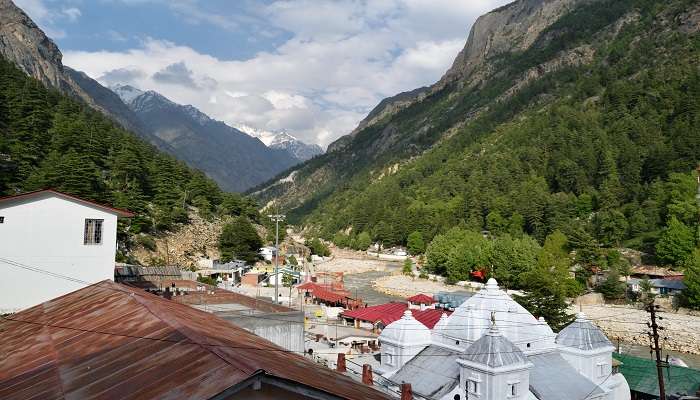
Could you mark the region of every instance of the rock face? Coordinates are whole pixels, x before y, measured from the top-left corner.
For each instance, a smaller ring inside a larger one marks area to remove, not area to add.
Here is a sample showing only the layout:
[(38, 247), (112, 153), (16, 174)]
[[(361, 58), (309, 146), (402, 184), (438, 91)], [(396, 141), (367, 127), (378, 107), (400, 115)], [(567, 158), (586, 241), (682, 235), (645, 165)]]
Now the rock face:
[(54, 42), (46, 36), (30, 18), (10, 0), (0, 0), (0, 53), (6, 58), (13, 61), (24, 71), (48, 86), (56, 87), (69, 86), (65, 80), (64, 72), (62, 66), (62, 54)]
[(142, 91), (130, 86), (117, 86), (113, 89), (134, 115), (138, 118), (138, 122), (157, 145), (178, 158), (203, 171), (225, 190), (232, 191), (243, 191), (270, 178), (297, 163), (297, 159), (289, 155), (287, 151), (267, 147), (261, 141), (210, 117), (191, 105), (182, 105), (175, 103), (154, 91)]
[(457, 56), (452, 66), (433, 88), (440, 88), (450, 82), (467, 80), (464, 84), (473, 83), (486, 76), (490, 71), (489, 61), (495, 57), (506, 53), (525, 50), (531, 46), (541, 33), (561, 16), (572, 8), (574, 4), (579, 5), (586, 0), (520, 0), (494, 10), (478, 18), (472, 28), (464, 48)]
[(0, 55), (13, 62), (22, 70), (47, 86), (53, 87), (66, 94), (83, 101), (92, 107), (109, 116), (126, 128), (152, 140), (140, 127), (135, 117), (117, 96), (83, 73), (65, 67), (62, 63), (62, 54), (57, 46), (27, 15), (10, 0), (0, 0)]

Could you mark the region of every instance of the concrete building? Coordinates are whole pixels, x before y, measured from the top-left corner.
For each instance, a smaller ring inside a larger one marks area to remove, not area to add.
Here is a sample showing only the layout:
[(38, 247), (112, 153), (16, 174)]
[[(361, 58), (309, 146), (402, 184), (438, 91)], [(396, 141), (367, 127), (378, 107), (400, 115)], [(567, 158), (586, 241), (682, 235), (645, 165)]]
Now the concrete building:
[[(134, 215), (127, 211), (103, 205), (53, 190), (42, 190), (0, 199), (0, 261), (4, 277), (0, 281), (0, 313), (13, 312), (27, 308), (80, 288), (86, 283), (94, 283), (107, 279), (114, 280), (117, 221), (118, 217), (130, 217)], [(61, 277), (50, 276), (51, 273), (70, 277), (78, 281), (71, 281)]]
[(625, 378), (613, 369), (612, 354), (614, 347), (601, 331), (580, 314), (575, 321), (556, 335), (542, 318), (537, 319), (499, 288), (495, 279), (490, 279), (482, 290), (464, 302), (449, 316), (445, 315), (430, 329), (416, 321), (411, 312), (406, 312), (401, 319), (388, 325), (380, 335), (382, 364), (379, 371), (383, 377), (399, 383), (410, 382), (414, 393), (428, 398), (446, 400), (460, 399), (497, 400), (559, 400), (566, 399), (589, 400), (630, 400), (630, 390)]
[(304, 337), (305, 329), (304, 312), (241, 294), (209, 286), (205, 285), (207, 290), (186, 292), (170, 297), (174, 301), (211, 313), (290, 351), (304, 353)]

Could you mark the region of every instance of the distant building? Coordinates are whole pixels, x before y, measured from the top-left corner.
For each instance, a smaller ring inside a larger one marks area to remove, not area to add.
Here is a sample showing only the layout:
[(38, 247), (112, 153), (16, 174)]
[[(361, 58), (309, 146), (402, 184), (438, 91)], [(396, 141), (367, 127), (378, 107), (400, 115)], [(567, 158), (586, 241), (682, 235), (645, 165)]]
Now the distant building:
[[(651, 293), (659, 295), (663, 295), (674, 296), (681, 293), (686, 287), (684, 283), (681, 279), (650, 279), (649, 282), (651, 285)], [(642, 279), (635, 278), (631, 278), (626, 282), (630, 291), (637, 293), (642, 290), (641, 285)]]
[[(53, 190), (41, 190), (0, 199), (0, 261), (3, 265), (3, 275), (0, 281), (0, 313), (16, 312), (85, 286), (79, 281), (91, 283), (114, 278), (117, 222), (118, 217), (130, 217), (134, 215), (128, 211), (107, 206)], [(78, 282), (51, 276), (40, 271), (71, 277)]]
[(185, 400), (190, 399), (333, 399), (372, 400), (389, 399), (386, 395), (369, 386), (354, 381), (348, 377), (318, 365), (300, 354), (288, 351), (215, 315), (144, 292), (138, 289), (108, 281), (103, 281), (19, 313), (7, 319), (0, 319), (0, 397), (4, 400), (47, 399), (118, 399), (122, 400), (153, 399)]
[(178, 291), (178, 295), (167, 297), (176, 302), (188, 305), (195, 308), (212, 313), (289, 351), (300, 353), (304, 353), (304, 343), (305, 327), (304, 312), (257, 298), (211, 286), (198, 284), (204, 286), (203, 290)]
[(264, 247), (260, 248), (258, 253), (264, 260), (269, 261), (273, 261), (276, 251), (275, 247), (269, 246)]
[(438, 400), (468, 399), (489, 400), (561, 400), (565, 399), (590, 400), (630, 400), (630, 391), (625, 378), (613, 368), (612, 352), (614, 347), (601, 331), (580, 314), (574, 322), (556, 335), (542, 318), (537, 319), (499, 288), (495, 279), (489, 279), (485, 288), (459, 305), (451, 315), (445, 315), (431, 328), (420, 322), (409, 309), (400, 319), (387, 325), (378, 338), (381, 343), (381, 366), (379, 371), (383, 377), (395, 382), (411, 382), (413, 392), (421, 396)]

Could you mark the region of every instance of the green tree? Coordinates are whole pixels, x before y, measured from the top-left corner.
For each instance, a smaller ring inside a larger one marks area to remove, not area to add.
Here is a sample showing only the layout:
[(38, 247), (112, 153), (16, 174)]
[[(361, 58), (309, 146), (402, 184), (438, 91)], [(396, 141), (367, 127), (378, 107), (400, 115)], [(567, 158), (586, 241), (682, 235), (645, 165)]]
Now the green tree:
[(426, 246), (422, 234), (418, 231), (414, 231), (408, 236), (407, 243), (408, 250), (410, 254), (414, 255), (423, 254)]
[(242, 216), (234, 218), (230, 223), (225, 225), (219, 238), (219, 249), (221, 253), (221, 259), (225, 262), (235, 259), (240, 259), (252, 264), (259, 260), (258, 252), (263, 243), (256, 230), (247, 218)]
[(596, 287), (596, 291), (600, 293), (607, 299), (620, 299), (624, 298), (626, 290), (625, 283), (620, 281), (620, 274), (616, 271), (610, 271), (608, 275), (604, 281)]
[(658, 259), (662, 264), (667, 265), (680, 266), (692, 252), (695, 247), (695, 236), (693, 230), (680, 221), (674, 216), (669, 221), (668, 225), (662, 234), (656, 246), (656, 255)]
[(355, 241), (355, 249), (357, 250), (361, 250), (363, 251), (368, 249), (371, 244), (371, 238), (369, 233), (365, 231), (362, 231), (357, 237)]
[(684, 293), (684, 297), (689, 307), (696, 309), (700, 309), (700, 248), (696, 248), (693, 252), (691, 256), (686, 259), (684, 267), (685, 267), (685, 271), (684, 282), (686, 286)]
[(318, 238), (313, 238), (308, 245), (312, 254), (318, 255), (323, 257), (330, 256), (330, 251), (326, 245)]
[(402, 270), (403, 275), (408, 275), (408, 276), (412, 275), (412, 266), (413, 264), (411, 259), (410, 258), (406, 258), (404, 261), (403, 265)]

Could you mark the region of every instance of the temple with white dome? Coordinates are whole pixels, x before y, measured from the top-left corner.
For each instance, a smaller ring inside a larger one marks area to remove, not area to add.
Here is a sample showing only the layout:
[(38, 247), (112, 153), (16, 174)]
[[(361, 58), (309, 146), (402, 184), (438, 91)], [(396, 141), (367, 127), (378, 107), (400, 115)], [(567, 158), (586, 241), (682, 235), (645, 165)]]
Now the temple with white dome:
[(416, 320), (408, 310), (401, 319), (388, 325), (379, 336), (381, 344), (381, 375), (397, 384), (410, 383), (414, 393), (434, 399), (458, 400), (630, 400), (630, 390), (625, 378), (613, 369), (612, 354), (614, 347), (601, 331), (581, 314), (567, 327), (555, 334), (543, 318), (536, 318), (499, 288), (495, 279), (489, 279), (484, 288), (457, 308), (449, 317), (445, 313), (432, 330)]

